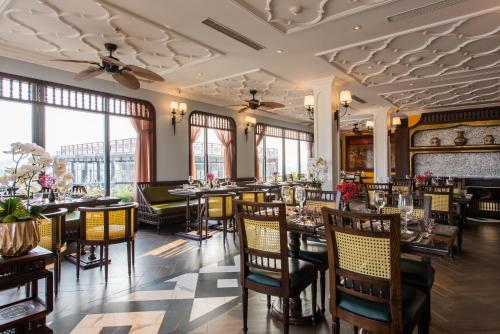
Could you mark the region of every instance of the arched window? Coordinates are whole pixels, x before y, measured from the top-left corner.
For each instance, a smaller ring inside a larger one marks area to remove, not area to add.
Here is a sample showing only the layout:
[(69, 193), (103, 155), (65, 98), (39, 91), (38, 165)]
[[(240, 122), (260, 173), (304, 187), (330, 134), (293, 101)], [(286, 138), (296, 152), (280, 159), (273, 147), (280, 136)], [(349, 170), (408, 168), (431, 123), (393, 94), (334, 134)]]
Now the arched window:
[(190, 135), (189, 140), (190, 175), (197, 179), (204, 179), (207, 173), (213, 173), (216, 178), (236, 178), (236, 126), (235, 122), (232, 118), (198, 111), (191, 112), (189, 120)]

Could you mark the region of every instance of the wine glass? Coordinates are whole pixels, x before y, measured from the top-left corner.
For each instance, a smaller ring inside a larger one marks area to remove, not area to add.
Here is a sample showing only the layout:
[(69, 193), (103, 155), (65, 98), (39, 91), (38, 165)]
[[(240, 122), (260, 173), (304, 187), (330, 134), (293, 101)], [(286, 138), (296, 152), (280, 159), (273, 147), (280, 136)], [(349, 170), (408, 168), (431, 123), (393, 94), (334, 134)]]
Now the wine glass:
[(191, 186), (193, 184), (194, 180), (195, 179), (191, 176), (189, 176), (188, 178), (188, 182)]
[(399, 210), (402, 211), (405, 215), (405, 217), (403, 225), (403, 231), (401, 232), (408, 234), (413, 234), (413, 232), (409, 231), (408, 228), (408, 216), (413, 210), (413, 199), (411, 194), (409, 195), (405, 195), (401, 194), (399, 195), (398, 206)]
[(286, 186), (282, 186), (281, 190), (281, 194), (282, 200), (283, 200), (285, 204), (287, 204), (289, 199), (290, 199), (291, 195), (291, 188), (292, 187), (284, 185)]
[(302, 220), (302, 212), (304, 204), (306, 197), (305, 189), (303, 187), (299, 186), (295, 188), (295, 199), (299, 204), (300, 210), (300, 220)]
[(386, 197), (384, 192), (382, 191), (378, 190), (374, 192), (373, 197), (373, 202), (377, 209), (377, 213), (379, 214), (381, 213), (381, 209), (386, 205)]

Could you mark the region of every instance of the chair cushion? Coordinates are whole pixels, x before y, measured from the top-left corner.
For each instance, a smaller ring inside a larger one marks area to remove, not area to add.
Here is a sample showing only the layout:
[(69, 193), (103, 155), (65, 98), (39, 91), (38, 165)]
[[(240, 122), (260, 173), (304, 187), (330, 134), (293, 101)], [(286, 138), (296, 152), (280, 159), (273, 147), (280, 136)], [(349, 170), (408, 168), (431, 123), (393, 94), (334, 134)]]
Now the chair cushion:
[[(121, 239), (125, 237), (126, 236), (125, 225), (113, 224), (114, 225), (109, 225), (109, 238), (110, 240), (117, 239)], [(103, 240), (104, 238), (104, 226), (99, 226), (95, 227), (87, 228), (86, 235), (86, 239), (89, 240)]]
[(169, 190), (177, 187), (171, 186), (155, 186), (151, 187), (148, 187), (143, 190), (143, 193), (145, 197), (150, 204), (167, 203), (165, 202), (181, 201), (185, 199), (185, 197), (172, 194), (169, 193)]
[(312, 263), (320, 269), (325, 270), (328, 266), (328, 253), (327, 246), (325, 243), (307, 240), (306, 242), (301, 242), (301, 245), (299, 253), (299, 259)]
[[(391, 322), (391, 316), (389, 304), (375, 302), (363, 299), (344, 293), (340, 293), (338, 307), (361, 316), (374, 320), (384, 322)], [(422, 314), (426, 299), (425, 294), (417, 289), (402, 284), (402, 307), (404, 332), (409, 333), (413, 329), (411, 328), (415, 318), (420, 311)]]
[(430, 264), (426, 262), (408, 259), (401, 259), (401, 275), (402, 283), (415, 287), (422, 288), (432, 288), (434, 282), (435, 274), (435, 270)]
[[(153, 204), (151, 206), (151, 210), (152, 208), (153, 212), (159, 215), (165, 215), (174, 213), (185, 212), (187, 203), (187, 201), (175, 201), (173, 202), (169, 202)], [(190, 202), (190, 206), (198, 205), (198, 201), (196, 200), (191, 200)]]
[[(297, 259), (289, 258), (289, 262), (290, 284), (292, 289), (303, 288), (307, 287), (317, 276), (317, 268), (313, 264)], [(280, 273), (273, 272), (252, 268), (246, 278), (246, 279), (259, 284), (275, 287), (280, 287), (281, 283), (280, 277)]]

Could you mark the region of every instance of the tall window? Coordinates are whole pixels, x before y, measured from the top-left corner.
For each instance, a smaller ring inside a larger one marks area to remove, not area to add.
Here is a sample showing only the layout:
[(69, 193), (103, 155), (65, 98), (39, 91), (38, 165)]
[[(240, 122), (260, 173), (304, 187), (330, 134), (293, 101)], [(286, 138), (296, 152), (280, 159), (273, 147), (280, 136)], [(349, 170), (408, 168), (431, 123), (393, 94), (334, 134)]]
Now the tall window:
[(256, 177), (260, 179), (269, 179), (274, 178), (276, 174), (281, 178), (284, 176), (288, 177), (291, 175), (295, 177), (301, 174), (306, 174), (308, 161), (312, 153), (312, 149), (313, 135), (310, 133), (258, 123), (256, 127), (255, 141), (256, 147)]
[(236, 178), (236, 154), (235, 131), (236, 127), (233, 119), (229, 117), (220, 116), (196, 111), (190, 114), (190, 175), (198, 179), (204, 179), (207, 173), (213, 173), (216, 178)]
[[(7, 149), (10, 142), (35, 142), (45, 147), (51, 155), (68, 161), (68, 170), (74, 174), (74, 183), (86, 186), (88, 190), (109, 194), (125, 199), (132, 199), (133, 185), (136, 181), (154, 181), (154, 124), (155, 120), (154, 107), (146, 101), (112, 95), (8, 74), (0, 73), (0, 117), (9, 119), (9, 127), (5, 127), (0, 138), (0, 149)], [(4, 167), (0, 160), (0, 171)]]

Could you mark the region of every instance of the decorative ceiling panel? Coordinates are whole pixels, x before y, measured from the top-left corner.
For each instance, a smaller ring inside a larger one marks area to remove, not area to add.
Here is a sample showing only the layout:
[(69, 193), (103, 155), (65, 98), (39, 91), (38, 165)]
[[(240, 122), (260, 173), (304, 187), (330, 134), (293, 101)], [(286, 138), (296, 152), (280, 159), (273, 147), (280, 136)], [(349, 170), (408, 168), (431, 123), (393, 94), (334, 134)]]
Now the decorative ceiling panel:
[(313, 27), (319, 24), (328, 22), (359, 13), (378, 6), (393, 2), (398, 0), (232, 0), (244, 8), (284, 33), (291, 33)]
[(0, 18), (0, 46), (10, 48), (25, 50), (43, 54), (48, 58), (86, 59), (97, 60), (97, 54), (104, 51), (104, 42), (111, 42), (118, 45), (117, 55), (123, 62), (146, 67), (160, 74), (171, 72), (188, 65), (206, 61), (220, 55), (220, 53), (165, 26), (142, 17), (104, 1), (89, 0), (11, 0), (4, 3)]
[(495, 78), (487, 80), (462, 83), (450, 85), (413, 90), (403, 92), (382, 94), (383, 97), (402, 110), (426, 109), (441, 108), (447, 106), (454, 106), (475, 105), (498, 102), (500, 99), (500, 79)]
[(270, 112), (280, 115), (303, 121), (310, 121), (303, 105), (305, 95), (313, 94), (311, 90), (301, 88), (264, 70), (259, 69), (255, 70), (216, 80), (185, 88), (182, 90), (198, 95), (202, 95), (216, 99), (229, 105), (240, 103), (251, 98), (249, 91), (253, 88), (257, 90), (256, 98), (261, 101), (270, 101), (282, 103), (286, 107), (279, 109), (275, 109)]
[(402, 34), (360, 45), (323, 52), (318, 55), (356, 79), (366, 86), (371, 87), (417, 79), (434, 78), (449, 74), (468, 73), (481, 70), (498, 68), (500, 61), (500, 11), (496, 10), (488, 13), (457, 20), (453, 22)]

